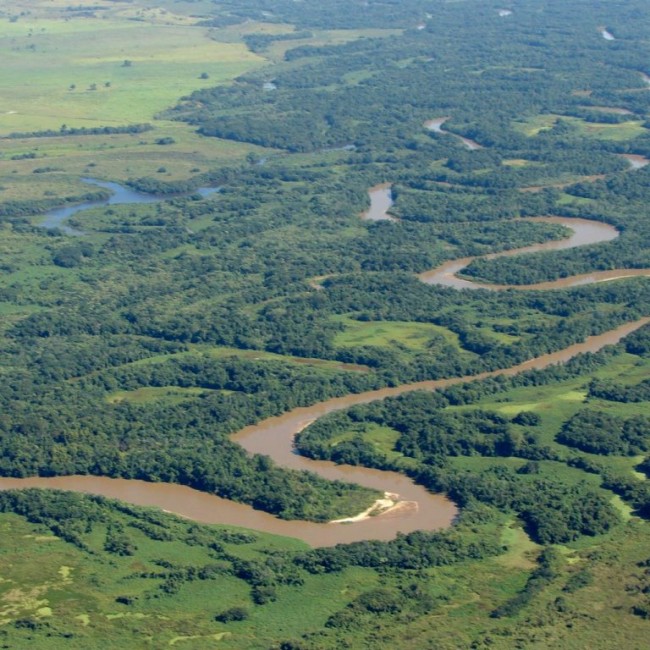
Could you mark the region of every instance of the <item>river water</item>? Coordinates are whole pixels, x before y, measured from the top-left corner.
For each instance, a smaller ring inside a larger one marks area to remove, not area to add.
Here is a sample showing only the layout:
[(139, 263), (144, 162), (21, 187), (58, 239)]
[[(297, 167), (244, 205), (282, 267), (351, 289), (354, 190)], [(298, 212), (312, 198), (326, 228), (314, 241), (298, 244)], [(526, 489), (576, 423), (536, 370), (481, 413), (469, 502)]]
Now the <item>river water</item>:
[[(537, 252), (567, 249), (610, 241), (619, 236), (618, 230), (609, 224), (585, 219), (561, 217), (536, 217), (524, 219), (527, 221), (562, 225), (571, 230), (572, 234), (566, 238), (480, 256), (475, 256), (452, 260), (432, 270), (426, 271), (418, 275), (419, 279), (425, 283), (451, 287), (458, 289), (474, 289), (505, 290), (513, 288), (520, 290), (546, 290), (566, 288), (633, 277), (643, 277), (650, 276), (650, 269), (618, 269), (585, 273), (542, 283), (523, 285), (507, 285), (479, 282), (457, 277), (458, 274), (476, 259), (489, 259)], [(386, 220), (397, 221), (388, 212), (393, 203), (389, 182), (371, 187), (368, 191), (371, 202), (371, 208), (361, 216), (364, 220), (375, 221)], [(639, 168), (648, 162), (644, 157), (633, 155), (624, 155), (633, 167)], [(512, 224), (516, 226), (517, 220), (513, 220)]]
[(102, 495), (138, 505), (156, 506), (199, 522), (229, 524), (299, 538), (316, 547), (369, 539), (392, 539), (398, 534), (419, 530), (437, 530), (449, 527), (457, 513), (455, 505), (443, 495), (430, 493), (401, 474), (310, 460), (294, 453), (293, 438), (297, 432), (322, 415), (363, 403), (418, 390), (430, 391), (455, 384), (502, 375), (512, 375), (531, 369), (539, 369), (565, 362), (580, 353), (597, 351), (606, 345), (613, 344), (650, 321), (645, 318), (571, 346), (561, 351), (541, 356), (510, 368), (471, 376), (415, 383), (336, 398), (308, 407), (303, 407), (247, 427), (231, 438), (252, 453), (268, 454), (280, 465), (314, 472), (326, 478), (352, 481), (368, 487), (399, 494), (405, 502), (404, 508), (354, 524), (318, 524), (301, 521), (281, 521), (264, 512), (179, 485), (89, 476), (13, 479), (0, 477), (0, 490), (34, 487), (63, 489)]
[(363, 220), (372, 221), (396, 221), (395, 217), (391, 216), (388, 211), (393, 204), (391, 185), (390, 183), (385, 183), (374, 186), (367, 191), (370, 198), (371, 204), (369, 209), (361, 215)]
[[(87, 209), (111, 205), (135, 203), (139, 204), (154, 203), (177, 197), (182, 195), (157, 195), (138, 192), (116, 183), (87, 178), (81, 180), (87, 184), (110, 190), (111, 194), (107, 199), (95, 201), (88, 201), (75, 205), (58, 208), (47, 212), (37, 225), (49, 229), (57, 228), (67, 234), (77, 236), (83, 235), (84, 232), (66, 225), (65, 221), (75, 214)], [(204, 197), (216, 192), (219, 188), (206, 188), (198, 188), (194, 193)]]
[(567, 288), (587, 284), (631, 277), (650, 276), (650, 269), (619, 269), (593, 272), (541, 283), (526, 285), (513, 285), (485, 284), (457, 277), (456, 274), (460, 272), (476, 259), (490, 259), (536, 252), (567, 249), (610, 241), (618, 236), (618, 231), (611, 225), (586, 219), (557, 217), (526, 218), (531, 222), (559, 224), (572, 230), (573, 234), (567, 238), (481, 256), (468, 257), (447, 262), (435, 269), (418, 274), (419, 279), (425, 283), (451, 287), (458, 289), (478, 289), (501, 290), (511, 289), (524, 290), (543, 290)]
[(451, 135), (459, 140), (470, 150), (477, 150), (482, 148), (482, 146), (473, 140), (442, 129), (443, 124), (451, 118), (448, 115), (447, 117), (437, 118), (429, 120), (424, 123), (425, 128), (436, 133)]

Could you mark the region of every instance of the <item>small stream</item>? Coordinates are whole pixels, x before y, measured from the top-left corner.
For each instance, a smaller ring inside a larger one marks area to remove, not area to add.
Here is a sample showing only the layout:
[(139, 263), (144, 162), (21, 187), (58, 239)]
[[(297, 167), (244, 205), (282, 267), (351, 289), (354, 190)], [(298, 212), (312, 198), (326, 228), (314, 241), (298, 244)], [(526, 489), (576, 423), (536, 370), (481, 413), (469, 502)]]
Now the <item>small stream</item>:
[(449, 116), (441, 118), (437, 118), (429, 120), (424, 123), (425, 128), (436, 133), (450, 135), (460, 140), (468, 150), (477, 150), (483, 148), (480, 144), (473, 140), (456, 134), (445, 130), (441, 127), (451, 118)]
[[(66, 234), (74, 236), (80, 236), (86, 233), (64, 223), (67, 219), (80, 212), (92, 208), (121, 204), (141, 204), (156, 203), (181, 196), (185, 196), (189, 194), (161, 195), (149, 194), (136, 191), (117, 183), (88, 178), (82, 178), (84, 183), (111, 191), (111, 195), (107, 199), (92, 201), (88, 201), (74, 205), (57, 208), (46, 213), (37, 226), (49, 229), (58, 229)], [(198, 194), (205, 197), (219, 191), (219, 188), (204, 187), (197, 190), (191, 194)]]

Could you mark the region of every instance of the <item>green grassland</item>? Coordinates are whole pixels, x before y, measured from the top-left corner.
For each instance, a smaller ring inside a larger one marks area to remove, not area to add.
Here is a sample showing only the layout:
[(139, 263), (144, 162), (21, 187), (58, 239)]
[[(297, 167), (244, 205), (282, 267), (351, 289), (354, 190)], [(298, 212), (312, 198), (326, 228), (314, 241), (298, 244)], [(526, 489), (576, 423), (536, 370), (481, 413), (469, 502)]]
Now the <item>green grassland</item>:
[(390, 321), (360, 321), (348, 316), (336, 316), (332, 320), (343, 325), (345, 329), (334, 337), (334, 345), (340, 348), (362, 346), (373, 346), (381, 348), (396, 348), (406, 355), (413, 352), (424, 351), (433, 345), (442, 343), (450, 345), (461, 351), (458, 335), (446, 328), (428, 323), (421, 323)]
[[(266, 59), (249, 51), (242, 42), (223, 42), (213, 39), (207, 29), (196, 25), (197, 17), (176, 15), (165, 9), (115, 5), (92, 13), (97, 4), (85, 2), (91, 12), (78, 15), (65, 12), (66, 3), (33, 3), (17, 21), (0, 20), (0, 50), (3, 60), (3, 73), (0, 85), (0, 135), (67, 128), (93, 128), (152, 123), (154, 130), (136, 135), (98, 135), (0, 140), (0, 183), (3, 200), (71, 196), (69, 174), (119, 180), (145, 176), (157, 176), (162, 180), (184, 179), (224, 162), (263, 150), (254, 146), (201, 138), (186, 124), (156, 119), (156, 115), (193, 90), (230, 82), (234, 77), (265, 63)], [(33, 174), (34, 170), (45, 167), (53, 170), (48, 174)], [(172, 141), (162, 147), (156, 141)], [(14, 16), (20, 13), (16, 6)]]
[[(187, 125), (165, 121), (156, 121), (154, 130), (139, 134), (115, 134), (3, 140), (0, 146), (4, 154), (0, 161), (0, 173), (3, 187), (2, 198), (8, 200), (29, 197), (26, 185), (32, 188), (32, 197), (67, 196), (70, 174), (76, 179), (80, 176), (89, 176), (109, 180), (125, 180), (149, 175), (164, 181), (181, 180), (209, 170), (215, 165), (242, 160), (248, 153), (255, 154), (267, 150), (251, 145), (201, 138)], [(173, 145), (161, 146), (155, 142), (167, 138), (173, 139)], [(34, 172), (45, 167), (53, 169), (48, 173)], [(34, 154), (34, 158), (23, 157)]]
[[(236, 638), (226, 647), (235, 647), (251, 634), (249, 624), (234, 633), (213, 620), (218, 612), (231, 606), (250, 604), (249, 587), (236, 577), (223, 576), (217, 580), (193, 582), (184, 585), (177, 597), (171, 597), (158, 589), (162, 580), (144, 577), (148, 572), (161, 573), (161, 562), (182, 566), (203, 566), (215, 561), (208, 548), (184, 543), (180, 534), (177, 540), (157, 541), (131, 527), (127, 533), (138, 553), (122, 557), (105, 553), (103, 548), (107, 530), (106, 525), (94, 526), (92, 532), (84, 538), (89, 551), (82, 552), (55, 536), (26, 523), (18, 517), (4, 515), (2, 519), (2, 550), (3, 566), (0, 582), (0, 624), (5, 630), (18, 620), (32, 619), (36, 629), (51, 627), (67, 629), (72, 642), (61, 639), (53, 646), (50, 639), (31, 639), (34, 647), (95, 647), (98, 642), (104, 647), (165, 647), (184, 637), (197, 637), (194, 641), (181, 647), (201, 648), (216, 634)], [(263, 557), (268, 553), (278, 550), (285, 552), (300, 550), (302, 544), (283, 538), (245, 533), (246, 545), (226, 545), (245, 561)], [(170, 518), (163, 525), (169, 536), (188, 530), (189, 524)], [(134, 607), (126, 606), (115, 600), (125, 593), (138, 605)], [(130, 518), (113, 515), (109, 520), (128, 524)]]
[[(646, 622), (629, 612), (639, 600), (636, 590), (643, 584), (642, 570), (636, 565), (647, 557), (648, 530), (635, 519), (581, 548), (562, 548), (554, 579), (537, 594), (532, 604), (513, 619), (489, 619), (489, 611), (523, 590), (541, 550), (511, 518), (481, 526), (481, 533), (496, 532), (504, 551), (494, 558), (417, 571), (401, 571), (354, 568), (318, 575), (297, 571), (290, 582), (273, 585), (273, 599), (265, 604), (253, 603), (251, 585), (228, 569), (243, 561), (263, 563), (273, 556), (288, 558), (307, 549), (299, 542), (258, 533), (239, 535), (236, 530), (213, 526), (197, 526), (171, 516), (154, 515), (155, 524), (147, 528), (166, 538), (161, 541), (135, 526), (150, 519), (146, 509), (130, 508), (128, 513), (106, 508), (102, 519), (81, 535), (84, 551), (53, 534), (46, 525), (31, 524), (15, 514), (1, 514), (0, 633), (9, 647), (52, 648), (188, 648), (267, 649), (292, 639), (309, 649), (337, 647), (343, 635), (349, 648), (366, 647), (370, 639), (380, 647), (421, 648), (431, 644), (444, 649), (465, 647), (491, 639), (490, 646), (505, 649), (521, 647), (608, 648), (613, 641), (633, 650), (642, 648)], [(408, 610), (403, 600), (402, 611), (375, 613), (357, 604), (378, 591), (403, 599), (417, 581), (418, 596)], [(117, 528), (127, 536), (131, 554), (121, 555), (106, 550), (109, 529)], [(355, 611), (354, 626), (342, 629), (328, 623), (337, 613)], [(169, 580), (171, 572), (182, 576), (186, 567), (215, 567), (216, 573)], [(244, 608), (246, 619), (222, 623), (214, 618), (232, 607)], [(578, 573), (588, 577), (583, 586), (567, 588)], [(218, 540), (218, 553), (209, 548), (210, 540)]]
[[(296, 41), (277, 41), (264, 56), (251, 52), (240, 40), (247, 34), (291, 33), (292, 25), (252, 22), (214, 30), (196, 25), (202, 7), (192, 5), (190, 15), (176, 12), (185, 8), (174, 2), (167, 8), (143, 4), (101, 7), (88, 1), (77, 4), (80, 9), (88, 5), (88, 13), (66, 13), (66, 3), (30, 3), (21, 15), (19, 3), (9, 15), (21, 17), (16, 21), (0, 20), (0, 53), (3, 58), (3, 75), (0, 84), (0, 134), (86, 127), (122, 126), (152, 122), (154, 130), (136, 135), (93, 135), (30, 139), (0, 140), (0, 187), (6, 183), (2, 200), (69, 195), (66, 174), (89, 175), (104, 179), (126, 180), (134, 177), (153, 176), (163, 180), (180, 180), (232, 160), (242, 160), (248, 153), (262, 157), (268, 150), (248, 144), (198, 137), (187, 124), (156, 118), (158, 114), (192, 91), (230, 82), (236, 77), (282, 55), (286, 47), (304, 44)], [(360, 38), (388, 36), (400, 30), (324, 30), (307, 41), (315, 45), (337, 44)], [(55, 173), (32, 176), (34, 169), (50, 167)], [(159, 146), (156, 140), (172, 139), (172, 145)]]
[(534, 136), (545, 130), (551, 129), (560, 117), (561, 116), (555, 115), (543, 114), (529, 117), (527, 119), (518, 121), (513, 124), (513, 127), (520, 132), (528, 136)]
[(210, 392), (202, 389), (192, 388), (170, 387), (147, 387), (130, 391), (118, 391), (106, 397), (109, 403), (116, 404), (126, 401), (135, 404), (145, 404), (153, 401), (164, 400), (171, 403), (180, 402), (207, 394)]
[[(191, 26), (159, 26), (145, 21), (74, 19), (69, 22), (30, 20), (1, 24), (0, 45), (4, 62), (2, 94), (5, 98), (0, 125), (4, 133), (59, 128), (63, 123), (71, 127), (124, 125), (148, 121), (183, 95), (197, 88), (227, 81), (265, 61), (250, 52), (241, 44), (219, 43), (209, 38), (204, 28)], [(26, 77), (30, 78), (29, 87), (21, 83)], [(199, 79), (204, 71), (209, 77)]]
[(543, 114), (530, 117), (524, 120), (518, 120), (513, 123), (513, 129), (530, 137), (535, 136), (544, 131), (551, 130), (560, 120), (578, 131), (581, 135), (604, 140), (623, 141), (633, 139), (646, 133), (643, 120), (631, 120), (613, 124), (604, 122), (590, 122), (576, 117), (551, 114)]
[(633, 120), (622, 122), (618, 124), (596, 123), (587, 122), (581, 119), (569, 117), (564, 119), (570, 124), (576, 127), (583, 135), (604, 140), (621, 141), (631, 140), (646, 133), (643, 120)]

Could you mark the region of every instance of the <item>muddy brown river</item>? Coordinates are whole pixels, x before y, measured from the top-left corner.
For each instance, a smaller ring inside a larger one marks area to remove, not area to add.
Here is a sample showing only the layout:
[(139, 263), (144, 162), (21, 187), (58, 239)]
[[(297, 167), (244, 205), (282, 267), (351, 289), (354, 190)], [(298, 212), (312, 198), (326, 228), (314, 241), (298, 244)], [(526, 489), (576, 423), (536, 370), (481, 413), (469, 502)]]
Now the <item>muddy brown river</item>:
[(352, 524), (316, 523), (300, 521), (282, 521), (262, 511), (179, 485), (89, 476), (14, 479), (0, 477), (0, 490), (35, 487), (70, 490), (101, 495), (144, 506), (155, 506), (199, 522), (233, 525), (298, 538), (315, 547), (371, 539), (391, 540), (398, 534), (420, 530), (437, 530), (449, 527), (457, 513), (455, 505), (443, 495), (430, 493), (401, 474), (335, 464), (324, 461), (312, 461), (293, 452), (293, 438), (304, 426), (325, 414), (360, 404), (417, 390), (429, 391), (464, 382), (502, 375), (513, 375), (526, 370), (543, 368), (565, 362), (580, 353), (597, 351), (606, 345), (613, 344), (650, 321), (645, 318), (553, 353), (541, 356), (510, 368), (471, 376), (415, 383), (332, 399), (309, 407), (298, 408), (285, 414), (245, 428), (232, 437), (251, 453), (269, 454), (279, 465), (314, 472), (326, 478), (348, 481), (400, 495), (404, 505), (385, 514)]
[(368, 221), (396, 221), (395, 217), (391, 216), (388, 211), (393, 204), (391, 185), (390, 183), (383, 183), (370, 188), (368, 192), (371, 204), (369, 209), (361, 215), (362, 219)]
[(445, 134), (450, 135), (460, 140), (468, 150), (477, 150), (483, 148), (480, 144), (473, 140), (445, 130), (441, 127), (451, 118), (448, 115), (447, 117), (437, 118), (429, 120), (424, 123), (425, 128), (436, 133)]
[[(619, 269), (593, 272), (530, 285), (505, 285), (483, 283), (457, 277), (459, 273), (477, 259), (492, 259), (529, 253), (556, 250), (562, 250), (610, 241), (618, 236), (618, 231), (611, 225), (586, 219), (557, 217), (538, 217), (524, 219), (530, 222), (559, 224), (568, 228), (574, 232), (567, 238), (481, 256), (468, 257), (447, 262), (435, 269), (418, 274), (419, 279), (425, 283), (452, 287), (458, 289), (477, 289), (500, 290), (512, 289), (523, 290), (540, 290), (559, 289), (632, 277), (650, 276), (650, 269)], [(513, 226), (518, 222), (514, 219)]]

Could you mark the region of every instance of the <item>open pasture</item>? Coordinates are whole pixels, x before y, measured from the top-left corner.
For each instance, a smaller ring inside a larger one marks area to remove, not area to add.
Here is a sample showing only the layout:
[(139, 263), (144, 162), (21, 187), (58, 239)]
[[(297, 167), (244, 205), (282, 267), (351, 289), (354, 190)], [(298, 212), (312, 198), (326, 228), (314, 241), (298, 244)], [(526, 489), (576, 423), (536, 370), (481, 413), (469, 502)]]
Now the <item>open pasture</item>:
[(263, 62), (262, 58), (248, 51), (242, 43), (219, 43), (210, 39), (207, 30), (203, 27), (158, 25), (137, 21), (79, 19), (66, 22), (41, 20), (0, 23), (0, 52), (3, 58), (3, 72), (0, 92), (3, 99), (0, 109), (0, 133), (7, 133), (59, 128), (63, 124), (72, 127), (116, 126), (151, 121), (158, 112), (173, 104), (180, 97), (194, 90), (227, 81)]
[(387, 321), (374, 322), (370, 321), (357, 321), (349, 317), (341, 316), (334, 319), (343, 324), (345, 329), (335, 337), (334, 344), (338, 347), (365, 346), (390, 347), (397, 345), (412, 351), (425, 350), (431, 341), (442, 339), (448, 344), (460, 347), (457, 335), (446, 328), (428, 323), (422, 323)]

